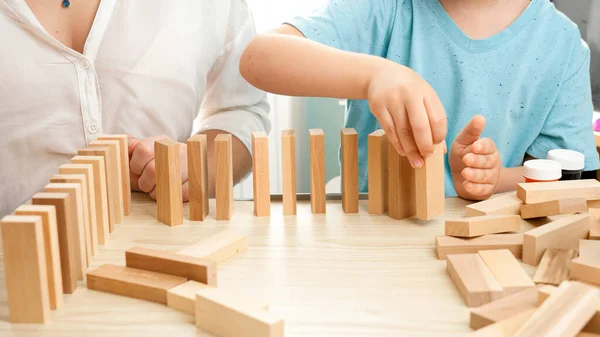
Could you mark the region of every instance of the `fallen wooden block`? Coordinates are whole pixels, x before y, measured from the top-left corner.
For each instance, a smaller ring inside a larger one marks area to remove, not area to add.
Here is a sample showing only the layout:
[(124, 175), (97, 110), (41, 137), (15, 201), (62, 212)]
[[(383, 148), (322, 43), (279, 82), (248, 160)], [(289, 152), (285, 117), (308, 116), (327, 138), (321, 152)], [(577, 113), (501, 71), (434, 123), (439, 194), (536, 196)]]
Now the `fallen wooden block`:
[(572, 260), (569, 267), (571, 279), (583, 281), (600, 287), (600, 241), (590, 240), (581, 240), (579, 246), (579, 257)]
[(355, 129), (349, 128), (341, 129), (341, 173), (342, 181), (342, 206), (345, 213), (358, 213), (358, 201), (359, 197), (358, 178), (358, 135)]
[(553, 292), (557, 287), (552, 285), (545, 285), (537, 288), (538, 292), (536, 304), (538, 307), (546, 300), (550, 297)]
[(435, 242), (436, 252), (439, 259), (445, 259), (448, 254), (459, 254), (476, 253), (483, 250), (491, 250), (508, 249), (517, 258), (521, 258), (523, 250), (523, 234), (519, 233), (513, 234), (504, 234), (486, 235), (474, 238), (459, 238), (448, 236), (437, 236)]
[(50, 303), (49, 298), (42, 221), (41, 216), (16, 216), (10, 215), (3, 218), (0, 222), (3, 246), (4, 272), (6, 281), (7, 299), (9, 310), (9, 322), (14, 323), (44, 323), (49, 319)]
[(590, 258), (592, 258), (600, 256), (600, 243), (596, 240), (580, 240), (578, 249), (580, 258), (581, 257)]
[(532, 204), (561, 199), (575, 199), (579, 198), (590, 199), (600, 199), (600, 181), (593, 179), (587, 180), (577, 180), (550, 182), (522, 183), (517, 185), (517, 195), (525, 204)]
[(208, 175), (207, 142), (207, 135), (197, 134), (188, 139), (187, 143), (188, 165), (189, 214), (190, 221), (203, 221), (209, 213)]
[(471, 333), (466, 336), (470, 337), (513, 337), (517, 330), (521, 328), (531, 317), (535, 311), (535, 309), (530, 309), (526, 311), (506, 319), (490, 325)]
[(589, 238), (591, 240), (600, 240), (600, 208), (589, 208), (588, 211), (589, 216), (590, 214), (591, 224)]
[(444, 144), (437, 144), (433, 146), (433, 152), (429, 157), (425, 158), (424, 165), (420, 168), (415, 170), (415, 189), (416, 217), (423, 220), (430, 220), (438, 216), (444, 212), (445, 208), (444, 173)]
[(416, 215), (415, 184), (415, 171), (410, 164), (407, 157), (400, 156), (391, 143), (388, 142), (388, 214), (392, 219), (401, 220)]
[(233, 181), (232, 136), (229, 134), (220, 134), (215, 138), (214, 145), (215, 179), (216, 207), (216, 220), (230, 220), (233, 212)]
[(493, 250), (479, 251), (478, 253), (496, 280), (504, 290), (504, 295), (508, 295), (529, 288), (533, 288), (536, 286), (529, 276), (521, 266), (519, 262), (509, 250), (504, 249), (502, 250)]
[(248, 240), (247, 236), (230, 230), (225, 230), (182, 250), (178, 251), (177, 254), (187, 255), (192, 257), (205, 258), (220, 263), (225, 261), (242, 252), (248, 251)]
[(523, 201), (517, 197), (516, 192), (513, 192), (505, 194), (487, 200), (472, 204), (466, 207), (465, 214), (468, 217), (488, 215), (519, 215)]
[(460, 219), (448, 220), (445, 223), (445, 234), (449, 236), (464, 237), (474, 237), (483, 235), (518, 231), (520, 230), (521, 218), (516, 215), (489, 215), (485, 216), (472, 217)]
[(258, 336), (267, 337), (284, 337), (284, 321), (253, 303), (237, 296), (232, 296), (227, 292), (220, 289), (207, 287), (198, 291), (196, 295), (196, 326), (201, 329), (220, 337), (254, 337)]
[(458, 254), (456, 255), (448, 255), (447, 260), (447, 271), (462, 297), (465, 303), (469, 307), (477, 307), (501, 298), (505, 295), (502, 288), (478, 254)]
[(196, 281), (191, 280), (180, 284), (172, 288), (167, 291), (167, 306), (181, 312), (191, 315), (195, 315), (195, 307), (196, 293), (200, 290), (210, 286)]
[(162, 139), (154, 142), (155, 159), (156, 177), (155, 176), (156, 184), (157, 216), (157, 220), (170, 226), (177, 226), (183, 224), (183, 212), (182, 189), (180, 153), (180, 144), (170, 139)]
[(524, 312), (537, 308), (538, 288), (532, 287), (510, 295), (503, 298), (483, 305), (478, 308), (472, 309), (470, 315), (470, 327), (475, 330), (480, 329), (486, 326), (511, 318)]
[(297, 183), (296, 178), (296, 147), (295, 143), (296, 139), (294, 130), (285, 130), (281, 132), (282, 164), (282, 183), (283, 205), (283, 215), (296, 215), (297, 207), (297, 191), (296, 187)]
[(326, 187), (325, 144), (324, 134), (322, 129), (309, 129), (310, 166), (311, 198), (311, 209), (313, 214), (326, 214)]
[(122, 164), (121, 154), (119, 141), (111, 140), (97, 140), (89, 143), (88, 148), (108, 149), (107, 153), (108, 157), (105, 157), (105, 162), (107, 166), (107, 177), (108, 184), (112, 186), (113, 194), (110, 195), (116, 199), (114, 204), (116, 213), (115, 216), (115, 222), (119, 224), (123, 223), (124, 213), (124, 205), (123, 184), (121, 168)]
[(561, 218), (557, 220), (524, 233), (523, 242), (523, 262), (530, 265), (537, 266), (539, 263), (545, 250), (549, 248), (570, 249), (577, 249), (580, 238), (587, 238), (589, 232), (590, 222), (590, 217), (586, 214), (580, 214)]
[(253, 169), (252, 167), (253, 181), (254, 209), (255, 216), (260, 217), (266, 217), (270, 216), (270, 191), (269, 158), (269, 149), (268, 145), (269, 141), (268, 135), (264, 132), (252, 132), (252, 155)]
[(87, 287), (90, 289), (158, 303), (167, 304), (167, 291), (172, 288), (187, 281), (185, 278), (176, 276), (163, 274), (150, 271), (107, 264), (87, 273)]
[[(600, 308), (596, 313), (583, 329), (584, 332), (589, 333), (600, 334)], [(548, 285), (538, 289), (538, 294), (537, 307), (541, 306), (543, 302), (547, 300), (553, 293), (557, 289), (558, 288), (554, 286)]]
[(131, 194), (130, 171), (130, 167), (128, 149), (128, 135), (103, 135), (98, 137), (98, 140), (102, 141), (105, 140), (114, 141), (118, 141), (119, 145), (120, 157), (120, 169), (122, 185), (123, 203), (124, 215), (129, 215), (131, 212)]
[(217, 286), (217, 277), (216, 262), (207, 259), (192, 257), (191, 256), (137, 247), (126, 250), (126, 263), (127, 267), (183, 277), (190, 280), (194, 280), (212, 286)]
[(557, 286), (569, 279), (569, 265), (572, 259), (574, 259), (577, 255), (577, 250), (566, 250), (562, 249), (548, 248), (544, 253), (533, 280), (537, 284), (548, 284)]
[(586, 212), (587, 210), (587, 203), (585, 199), (560, 199), (558, 200), (553, 200), (535, 204), (525, 204), (521, 206), (521, 215), (522, 219), (527, 219), (543, 217), (564, 214), (568, 214)]

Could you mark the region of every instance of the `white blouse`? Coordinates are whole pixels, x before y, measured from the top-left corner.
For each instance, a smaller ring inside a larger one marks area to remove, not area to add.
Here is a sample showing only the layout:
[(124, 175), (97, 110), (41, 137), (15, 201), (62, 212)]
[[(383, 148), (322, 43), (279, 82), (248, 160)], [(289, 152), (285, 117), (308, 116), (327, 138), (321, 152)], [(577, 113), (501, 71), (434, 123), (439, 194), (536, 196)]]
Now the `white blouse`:
[(7, 214), (43, 188), (60, 164), (67, 162), (81, 148), (101, 134), (128, 133), (141, 139), (164, 134), (183, 143), (191, 134), (194, 120), (201, 114), (200, 131), (212, 129), (226, 130), (236, 136), (250, 149), (252, 131), (269, 131), (270, 125), (265, 94), (249, 85), (239, 74), (238, 65), (241, 54), (255, 34), (253, 22), (245, 0), (102, 0), (86, 42), (83, 55), (66, 47), (46, 32), (24, 0), (0, 0), (0, 192), (0, 216)]

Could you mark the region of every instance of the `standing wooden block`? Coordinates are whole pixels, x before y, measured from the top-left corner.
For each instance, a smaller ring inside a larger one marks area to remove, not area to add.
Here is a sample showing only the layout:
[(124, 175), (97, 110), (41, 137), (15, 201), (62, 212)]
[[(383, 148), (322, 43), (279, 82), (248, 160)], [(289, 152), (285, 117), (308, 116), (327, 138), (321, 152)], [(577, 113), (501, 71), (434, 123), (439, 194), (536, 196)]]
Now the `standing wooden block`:
[(123, 200), (124, 215), (130, 215), (131, 211), (131, 192), (130, 173), (130, 169), (128, 149), (128, 135), (104, 135), (98, 137), (98, 140), (115, 140), (119, 142), (120, 159), (120, 171), (121, 175)]
[(63, 292), (67, 294), (73, 293), (77, 287), (77, 279), (81, 272), (81, 256), (79, 252), (79, 242), (76, 205), (73, 203), (73, 199), (69, 193), (37, 193), (32, 198), (33, 205), (39, 206), (43, 205), (56, 207), (56, 220), (59, 251), (60, 265)]
[(270, 185), (269, 162), (268, 135), (263, 132), (252, 132), (252, 149), (253, 171), (254, 215), (260, 217), (265, 217), (270, 216)]
[(158, 303), (167, 304), (167, 291), (187, 281), (185, 278), (176, 276), (163, 274), (149, 271), (107, 264), (100, 267), (87, 273), (87, 287), (90, 289)]
[(233, 212), (233, 183), (232, 152), (232, 136), (229, 134), (220, 134), (215, 138), (214, 147), (215, 175), (216, 197), (216, 220), (230, 220)]
[(324, 134), (322, 129), (309, 129), (310, 157), (310, 170), (311, 192), (311, 209), (313, 214), (326, 214), (326, 185), (325, 181), (326, 177), (325, 154), (325, 147)]
[(355, 129), (346, 128), (341, 130), (341, 167), (342, 189), (342, 206), (345, 213), (358, 213), (358, 201), (359, 197), (358, 180), (358, 135)]
[(9, 309), (9, 321), (13, 323), (44, 323), (48, 320), (50, 308), (43, 233), (41, 216), (6, 216), (0, 221), (3, 245), (4, 271), (6, 280), (7, 298)]
[(491, 250), (508, 249), (517, 258), (521, 258), (523, 250), (523, 234), (519, 233), (513, 234), (504, 234), (486, 235), (474, 238), (459, 238), (448, 236), (437, 236), (435, 242), (436, 252), (439, 259), (446, 259), (447, 255), (452, 254), (461, 254), (476, 253), (483, 250)]
[(110, 166), (107, 172), (108, 182), (112, 187), (114, 191), (116, 215), (115, 218), (115, 222), (119, 224), (123, 223), (124, 213), (124, 206), (123, 183), (121, 169), (122, 162), (119, 141), (98, 140), (96, 141), (92, 141), (87, 145), (91, 148), (108, 148), (109, 161), (105, 158), (106, 163)]
[(217, 276), (216, 263), (211, 260), (173, 253), (137, 247), (126, 250), (126, 263), (127, 267), (145, 270), (188, 278), (211, 286), (217, 286)]
[(154, 142), (156, 177), (156, 186), (157, 216), (158, 220), (170, 226), (175, 226), (183, 224), (183, 211), (182, 188), (180, 156), (180, 144), (170, 139), (163, 139)]
[(96, 216), (97, 234), (99, 244), (103, 245), (108, 242), (110, 230), (107, 188), (106, 181), (106, 175), (104, 158), (100, 156), (76, 156), (71, 159), (72, 164), (92, 165), (92, 169), (94, 190), (94, 200)]
[(416, 215), (419, 219), (430, 220), (438, 216), (444, 212), (445, 206), (444, 173), (444, 144), (434, 145), (434, 150), (431, 156), (427, 157), (424, 162), (424, 166), (415, 170), (415, 180), (416, 186), (415, 190), (416, 208)]
[(195, 315), (195, 307), (196, 293), (200, 290), (208, 287), (207, 285), (196, 281), (190, 280), (168, 290), (167, 293), (167, 306), (181, 312), (185, 313), (189, 315)]
[(296, 183), (296, 152), (295, 143), (296, 139), (294, 130), (285, 130), (281, 132), (282, 162), (282, 179), (283, 201), (283, 215), (296, 215), (297, 196)]
[(579, 198), (590, 199), (600, 199), (600, 181), (593, 179), (589, 180), (578, 180), (551, 182), (531, 183), (519, 183), (517, 189), (517, 196), (526, 204), (540, 203), (548, 201), (563, 199), (575, 199)]
[(207, 287), (198, 291), (196, 295), (196, 326), (208, 332), (221, 337), (284, 337), (284, 324), (283, 320), (264, 310), (263, 307), (258, 307), (254, 302), (243, 299), (237, 296), (233, 296), (226, 291), (216, 288)]
[(486, 304), (472, 310), (470, 316), (470, 327), (476, 330), (495, 323), (511, 318), (524, 312), (537, 308), (538, 288), (532, 287), (507, 296), (503, 298)]
[(380, 129), (370, 134), (368, 138), (368, 189), (369, 197), (368, 204), (369, 214), (382, 215), (387, 211), (388, 203), (388, 169), (387, 154), (388, 141), (384, 131)]
[(597, 310), (598, 306), (598, 290), (592, 287), (576, 282), (570, 282), (562, 285), (550, 296), (521, 328), (515, 333), (514, 337), (544, 337), (555, 336), (574, 337), (581, 331), (589, 320), (593, 317)]
[(571, 279), (583, 281), (595, 285), (600, 286), (600, 241), (592, 240), (581, 240), (579, 244), (579, 257), (571, 261), (570, 262), (570, 275)]
[(447, 220), (445, 224), (445, 234), (450, 236), (463, 237), (473, 237), (490, 234), (519, 231), (521, 220), (518, 215), (488, 215), (452, 220)]
[(474, 332), (468, 334), (467, 337), (513, 337), (516, 331), (522, 327), (531, 317), (535, 311), (535, 309), (530, 309), (526, 311), (506, 319), (490, 325), (483, 328)]
[(207, 157), (207, 135), (196, 134), (187, 141), (188, 167), (189, 210), (189, 217), (191, 221), (203, 221), (209, 213), (208, 174)]
[(581, 214), (561, 218), (557, 220), (529, 231), (524, 234), (523, 249), (523, 262), (534, 266), (538, 265), (545, 250), (549, 248), (572, 249), (576, 249), (579, 243), (579, 239), (587, 238), (589, 232), (590, 222), (590, 217), (586, 214)]
[(415, 171), (411, 166), (407, 158), (399, 155), (389, 141), (388, 143), (388, 213), (391, 218), (399, 220), (411, 217), (416, 214), (415, 195)]
[(248, 240), (247, 236), (230, 230), (225, 230), (198, 243), (177, 252), (179, 254), (208, 259), (220, 263), (225, 261), (240, 253), (244, 252), (248, 250)]
[(488, 215), (519, 215), (521, 206), (524, 202), (516, 196), (516, 192), (513, 192), (505, 194), (487, 200), (472, 204), (466, 207), (465, 215), (468, 217)]
[(61, 265), (58, 236), (56, 207), (48, 205), (22, 205), (15, 210), (15, 215), (34, 216), (40, 216), (42, 224), (43, 234), (46, 269), (47, 273), (49, 300), (51, 309), (56, 309), (62, 307), (63, 303), (63, 289), (62, 282)]
[(480, 256), (496, 280), (504, 290), (504, 294), (507, 295), (522, 291), (522, 290), (535, 287), (534, 283), (529, 276), (521, 266), (519, 262), (509, 250), (503, 249), (505, 250), (490, 250), (477, 252)]
[(538, 284), (549, 284), (558, 286), (564, 281), (568, 280), (569, 276), (569, 264), (577, 255), (577, 250), (569, 250), (548, 248), (543, 255), (539, 266), (534, 277), (534, 282)]
[(447, 271), (468, 307), (477, 307), (501, 298), (505, 295), (502, 288), (478, 254), (459, 254), (457, 255), (448, 255), (447, 260)]
[(600, 240), (600, 208), (589, 208), (588, 211), (589, 214), (591, 219), (591, 225), (590, 229), (589, 238), (591, 240)]
[(521, 206), (521, 215), (522, 219), (528, 219), (564, 214), (587, 212), (587, 203), (585, 199), (560, 199), (534, 204), (526, 204)]

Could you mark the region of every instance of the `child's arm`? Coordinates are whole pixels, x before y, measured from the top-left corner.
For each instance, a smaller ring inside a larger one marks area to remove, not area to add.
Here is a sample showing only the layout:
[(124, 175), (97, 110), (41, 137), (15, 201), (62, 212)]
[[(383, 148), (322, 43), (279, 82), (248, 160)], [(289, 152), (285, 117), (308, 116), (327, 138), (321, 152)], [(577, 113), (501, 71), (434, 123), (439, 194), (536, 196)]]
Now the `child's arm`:
[(332, 97), (354, 99), (368, 99), (371, 111), (377, 119), (393, 145), (400, 154), (407, 156), (414, 167), (422, 167), (423, 159), (432, 153), (433, 144), (441, 143), (446, 135), (447, 128), (445, 111), (433, 88), (415, 72), (409, 68), (379, 57), (339, 50), (305, 39), (297, 29), (287, 24), (272, 33), (265, 34), (254, 39), (243, 54), (240, 64), (240, 72), (247, 81), (259, 88), (273, 93), (298, 96)]

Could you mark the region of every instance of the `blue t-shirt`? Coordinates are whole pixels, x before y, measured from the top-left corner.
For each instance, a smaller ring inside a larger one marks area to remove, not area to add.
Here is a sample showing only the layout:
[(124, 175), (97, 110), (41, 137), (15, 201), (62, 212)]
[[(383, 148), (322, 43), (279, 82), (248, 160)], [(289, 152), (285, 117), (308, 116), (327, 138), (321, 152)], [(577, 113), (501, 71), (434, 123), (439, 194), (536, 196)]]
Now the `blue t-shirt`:
[[(591, 94), (589, 48), (581, 39), (577, 26), (561, 13), (547, 0), (533, 0), (520, 17), (500, 33), (482, 40), (472, 40), (464, 34), (447, 13), (438, 0), (333, 0), (309, 16), (297, 17), (289, 22), (310, 39), (343, 50), (379, 56), (409, 67), (419, 73), (435, 90), (445, 107), (448, 119), (448, 132), (446, 140), (449, 146), (459, 132), (474, 115), (481, 114), (486, 118), (487, 124), (482, 136), (492, 138), (498, 147), (505, 167), (521, 166), (526, 153), (536, 158), (545, 158), (550, 149), (573, 149), (586, 155), (586, 170), (596, 170), (600, 165), (591, 126), (593, 109)], [(367, 191), (367, 135), (380, 127), (365, 100), (353, 100), (348, 102), (345, 124), (347, 128), (355, 128), (359, 135), (359, 169), (360, 191)], [(447, 196), (456, 196), (447, 157), (445, 172), (445, 192)]]

